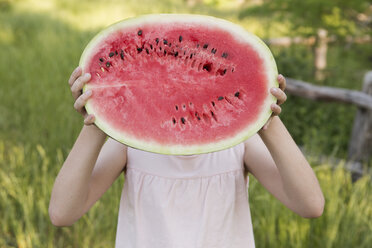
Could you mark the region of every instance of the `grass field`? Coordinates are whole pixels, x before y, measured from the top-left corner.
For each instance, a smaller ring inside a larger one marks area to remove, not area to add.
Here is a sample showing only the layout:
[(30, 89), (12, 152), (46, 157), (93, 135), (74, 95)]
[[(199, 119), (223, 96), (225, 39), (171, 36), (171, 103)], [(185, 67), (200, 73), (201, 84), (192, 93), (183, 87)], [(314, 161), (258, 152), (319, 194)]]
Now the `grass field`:
[[(113, 247), (118, 206), (123, 179), (118, 180), (88, 214), (71, 227), (58, 229), (50, 224), (47, 209), (53, 182), (82, 125), (82, 119), (73, 109), (73, 102), (67, 83), (71, 71), (77, 66), (80, 55), (88, 41), (102, 28), (116, 21), (140, 14), (165, 12), (210, 14), (237, 22), (263, 38), (280, 36), (287, 31), (284, 23), (267, 23), (254, 18), (239, 20), (235, 0), (207, 1), (202, 5), (189, 6), (180, 0), (136, 0), (79, 1), (67, 0), (0, 0), (0, 188), (0, 247)], [(350, 175), (341, 168), (332, 170), (330, 161), (319, 165), (315, 159), (312, 163), (318, 176), (326, 198), (326, 208), (323, 216), (315, 220), (303, 219), (290, 212), (265, 191), (252, 177), (250, 181), (250, 200), (257, 247), (368, 247), (372, 242), (372, 188), (371, 179), (366, 176), (353, 185), (350, 181)], [(355, 108), (336, 104), (317, 103), (290, 96), (283, 109), (282, 118), (293, 136), (299, 144), (315, 154), (345, 156)], [(348, 47), (336, 44), (329, 48), (329, 64), (324, 84), (360, 90), (363, 73), (371, 67), (370, 56), (372, 47), (365, 45), (352, 45)], [(289, 48), (272, 48), (281, 73), (287, 76), (311, 81), (313, 68), (311, 47), (293, 47)]]
[[(0, 247), (113, 247), (114, 243), (120, 195), (123, 184), (123, 178), (117, 181), (96, 205), (80, 220), (71, 227), (57, 228), (50, 223), (47, 210), (53, 181), (64, 159), (62, 152), (58, 150), (54, 156), (48, 156), (42, 146), (31, 147), (17, 146), (9, 146), (0, 141), (0, 218)], [(372, 241), (372, 185), (369, 177), (365, 177), (352, 184), (350, 180), (350, 174), (343, 170), (341, 165), (333, 171), (328, 164), (316, 164), (314, 167), (324, 193), (326, 201), (324, 215), (318, 219), (304, 219), (294, 214), (275, 199), (251, 176), (249, 192), (254, 232), (257, 247), (276, 247), (311, 248), (316, 247), (333, 248), (348, 247), (369, 248)]]

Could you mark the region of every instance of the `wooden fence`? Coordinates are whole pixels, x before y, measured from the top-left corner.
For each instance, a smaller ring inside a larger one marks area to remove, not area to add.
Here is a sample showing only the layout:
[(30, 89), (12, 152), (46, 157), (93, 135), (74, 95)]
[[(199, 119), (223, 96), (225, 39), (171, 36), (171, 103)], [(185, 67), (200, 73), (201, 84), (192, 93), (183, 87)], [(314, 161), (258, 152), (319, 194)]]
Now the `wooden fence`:
[(334, 101), (349, 104), (353, 104), (357, 106), (358, 110), (355, 117), (351, 136), (348, 149), (348, 161), (349, 159), (348, 167), (353, 173), (353, 179), (360, 177), (363, 173), (362, 163), (367, 161), (372, 158), (372, 71), (370, 71), (365, 74), (363, 82), (363, 87), (362, 91), (358, 91), (339, 88), (334, 87), (318, 86), (298, 80), (287, 78), (287, 83), (286, 92), (290, 94), (314, 100)]

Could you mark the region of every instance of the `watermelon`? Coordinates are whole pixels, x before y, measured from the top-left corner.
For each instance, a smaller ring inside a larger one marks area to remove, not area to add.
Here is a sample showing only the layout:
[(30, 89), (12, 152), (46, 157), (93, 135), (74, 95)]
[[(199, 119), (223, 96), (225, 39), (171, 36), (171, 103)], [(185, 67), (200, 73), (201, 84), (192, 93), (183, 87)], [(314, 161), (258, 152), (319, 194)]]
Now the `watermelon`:
[(85, 73), (91, 73), (91, 80), (85, 85), (83, 90), (92, 90), (92, 95), (85, 106), (88, 113), (96, 115), (95, 124), (109, 136), (129, 146), (147, 151), (164, 154), (183, 155), (206, 153), (228, 148), (244, 141), (257, 132), (266, 122), (271, 114), (270, 104), (277, 102), (268, 90), (272, 87), (277, 87), (277, 69), (275, 61), (268, 47), (256, 36), (237, 25), (225, 20), (209, 16), (180, 14), (154, 14), (127, 19), (112, 25), (97, 34), (86, 47), (80, 59), (80, 65)]

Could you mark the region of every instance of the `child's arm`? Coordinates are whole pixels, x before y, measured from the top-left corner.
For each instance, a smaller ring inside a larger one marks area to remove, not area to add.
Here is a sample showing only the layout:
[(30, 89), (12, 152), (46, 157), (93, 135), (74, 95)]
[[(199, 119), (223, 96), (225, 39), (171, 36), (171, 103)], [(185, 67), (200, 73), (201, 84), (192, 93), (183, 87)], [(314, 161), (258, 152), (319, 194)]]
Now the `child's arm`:
[(85, 83), (89, 80), (89, 76), (81, 76), (81, 69), (77, 68), (73, 73), (70, 79), (70, 87), (75, 100), (75, 109), (83, 115), (85, 124), (80, 133), (71, 151), (63, 165), (56, 179), (52, 192), (49, 208), (49, 213), (51, 220), (54, 225), (61, 226), (71, 225), (83, 215), (102, 195), (110, 186), (123, 170), (126, 163), (126, 147), (111, 139), (105, 143), (106, 135), (94, 125), (90, 125), (94, 122), (94, 116), (85, 114), (84, 106), (86, 101), (89, 97), (89, 93), (81, 95), (80, 91)]
[[(257, 135), (245, 142), (245, 164), (248, 169), (266, 189), (285, 205), (296, 213), (303, 217), (311, 218), (318, 217), (322, 214), (324, 206), (324, 198), (317, 179), (312, 169), (285, 127), (278, 116), (274, 116), (271, 120), (269, 124), (259, 131)], [(286, 95), (280, 90), (276, 93), (272, 92), (278, 99), (279, 104), (272, 106), (274, 114), (279, 114), (281, 109), (278, 105), (286, 100)], [(285, 85), (285, 78), (279, 80), (279, 82)]]

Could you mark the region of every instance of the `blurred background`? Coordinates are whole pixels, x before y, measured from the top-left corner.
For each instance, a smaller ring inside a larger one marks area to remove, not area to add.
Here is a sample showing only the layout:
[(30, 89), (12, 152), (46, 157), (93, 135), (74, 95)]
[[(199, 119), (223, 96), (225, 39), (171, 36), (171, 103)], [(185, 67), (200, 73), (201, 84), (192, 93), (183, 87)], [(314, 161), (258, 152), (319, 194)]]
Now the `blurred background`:
[[(358, 91), (362, 91), (363, 78), (372, 67), (372, 1), (362, 0), (312, 0), (306, 1), (284, 0), (100, 0), (0, 0), (0, 224), (0, 247), (114, 247), (117, 213), (123, 178), (117, 181), (89, 213), (71, 227), (57, 228), (51, 225), (47, 210), (53, 182), (82, 126), (82, 118), (75, 112), (67, 81), (72, 71), (78, 64), (81, 53), (91, 38), (104, 27), (122, 19), (148, 13), (193, 13), (211, 15), (229, 20), (241, 25), (264, 40), (273, 52), (280, 73), (288, 77), (321, 86), (329, 86)], [(370, 168), (372, 164), (370, 156), (362, 161), (362, 173), (357, 181), (353, 182), (347, 166), (350, 156), (348, 152), (354, 121), (359, 108), (355, 105), (311, 100), (288, 93), (289, 98), (283, 106), (281, 118), (315, 170), (327, 200), (323, 216), (312, 220), (300, 218), (287, 209), (262, 188), (253, 177), (250, 181), (249, 193), (256, 243), (256, 247), (372, 247), (372, 191)]]

